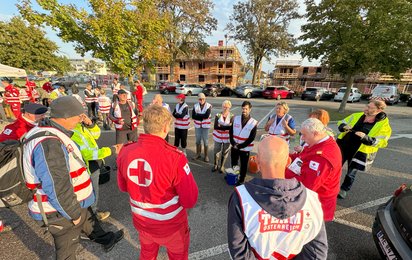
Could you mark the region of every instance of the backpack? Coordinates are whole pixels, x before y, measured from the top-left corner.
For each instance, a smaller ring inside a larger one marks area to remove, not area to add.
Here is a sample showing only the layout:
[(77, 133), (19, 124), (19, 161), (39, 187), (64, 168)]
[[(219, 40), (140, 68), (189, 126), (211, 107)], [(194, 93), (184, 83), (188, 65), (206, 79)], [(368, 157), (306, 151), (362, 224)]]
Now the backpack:
[(13, 207), (30, 201), (35, 193), (36, 189), (31, 190), (26, 185), (23, 170), (23, 145), (36, 138), (51, 134), (50, 132), (46, 131), (35, 134), (22, 142), (18, 140), (7, 140), (0, 143), (0, 207)]

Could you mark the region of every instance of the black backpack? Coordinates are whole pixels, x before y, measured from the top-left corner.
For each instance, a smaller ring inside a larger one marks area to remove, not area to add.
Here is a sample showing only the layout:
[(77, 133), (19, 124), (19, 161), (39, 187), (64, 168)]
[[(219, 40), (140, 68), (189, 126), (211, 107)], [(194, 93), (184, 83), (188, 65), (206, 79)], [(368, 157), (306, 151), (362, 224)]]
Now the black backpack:
[(37, 189), (29, 189), (26, 185), (23, 172), (23, 152), (22, 148), (24, 144), (36, 138), (47, 135), (54, 135), (47, 131), (46, 131), (35, 134), (22, 142), (15, 140), (7, 140), (0, 143), (0, 207), (11, 207), (25, 203), (31, 200)]

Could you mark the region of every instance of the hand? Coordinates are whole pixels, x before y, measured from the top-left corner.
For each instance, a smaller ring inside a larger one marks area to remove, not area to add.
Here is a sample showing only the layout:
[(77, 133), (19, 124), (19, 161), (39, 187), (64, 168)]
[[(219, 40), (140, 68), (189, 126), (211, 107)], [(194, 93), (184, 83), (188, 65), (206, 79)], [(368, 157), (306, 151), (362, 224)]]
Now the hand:
[(354, 133), (356, 134), (355, 135), (359, 136), (362, 140), (366, 135), (365, 133), (358, 131)]
[(236, 144), (232, 147), (235, 149), (238, 149), (238, 144)]
[(92, 121), (87, 115), (83, 114), (79, 116), (81, 117), (83, 123), (86, 125), (92, 125)]
[(122, 148), (123, 144), (117, 144), (113, 146), (115, 149), (115, 153), (117, 156)]
[(287, 120), (282, 120), (282, 124), (285, 129), (288, 125), (288, 121), (289, 123), (290, 118)]
[(346, 125), (343, 127), (344, 131), (348, 131), (352, 130), (352, 126), (348, 125)]
[(270, 126), (275, 122), (275, 118), (273, 118), (269, 120), (266, 125), (269, 126)]
[(294, 149), (295, 152), (298, 153), (302, 152), (303, 151), (303, 147), (301, 146), (295, 146)]
[(81, 220), (81, 216), (77, 219), (72, 221), (75, 226), (79, 224)]

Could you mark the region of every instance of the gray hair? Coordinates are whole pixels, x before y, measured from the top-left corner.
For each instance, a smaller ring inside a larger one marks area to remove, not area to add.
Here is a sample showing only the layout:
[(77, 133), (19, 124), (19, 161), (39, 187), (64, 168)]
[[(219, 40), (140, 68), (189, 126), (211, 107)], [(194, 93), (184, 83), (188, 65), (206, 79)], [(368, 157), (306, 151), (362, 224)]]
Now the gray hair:
[(227, 100), (225, 100), (224, 102), (223, 100), (222, 107), (225, 105), (229, 105), (227, 106), (232, 107), (231, 101)]
[(326, 129), (324, 125), (319, 119), (315, 118), (308, 118), (302, 123), (301, 128), (301, 129), (305, 129), (309, 131), (311, 133), (323, 133), (327, 130)]

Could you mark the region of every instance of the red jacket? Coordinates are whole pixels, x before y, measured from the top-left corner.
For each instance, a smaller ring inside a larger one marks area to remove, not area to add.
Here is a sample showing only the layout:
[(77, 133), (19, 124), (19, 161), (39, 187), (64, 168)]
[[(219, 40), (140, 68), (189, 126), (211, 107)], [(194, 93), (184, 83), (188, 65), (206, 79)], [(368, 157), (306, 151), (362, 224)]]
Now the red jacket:
[(170, 145), (163, 139), (153, 135), (145, 134), (141, 134), (137, 142), (123, 147), (117, 159), (118, 171), (118, 185), (120, 190), (129, 193), (134, 225), (137, 230), (146, 232), (156, 236), (168, 236), (180, 229), (184, 225), (188, 225), (188, 222), (186, 209), (194, 207), (197, 201), (198, 195), (198, 188), (190, 169), (187, 159), (182, 152), (175, 147)]
[(42, 89), (43, 89), (49, 93), (50, 93), (54, 90), (51, 83), (49, 82), (47, 82), (43, 84)]
[(143, 112), (143, 87), (140, 85), (139, 84), (136, 88), (135, 92), (133, 94), (135, 95), (137, 106), (137, 108), (140, 114), (141, 113)]
[(306, 147), (300, 154), (291, 154), (290, 156), (293, 162), (298, 156), (302, 161), (300, 176), (288, 169), (286, 171), (286, 178), (295, 178), (300, 181), (308, 188), (318, 193), (324, 214), (324, 221), (332, 221), (334, 217), (334, 213), (336, 208), (337, 198), (340, 188), (340, 183), (342, 159), (340, 150), (335, 140), (331, 136), (328, 139), (320, 143), (314, 145), (310, 147)]
[(5, 127), (0, 135), (0, 142), (2, 142), (6, 140), (18, 140), (26, 133), (30, 130), (35, 127), (35, 125), (29, 122), (20, 115), (14, 122), (6, 126)]

